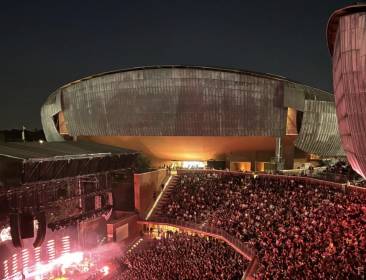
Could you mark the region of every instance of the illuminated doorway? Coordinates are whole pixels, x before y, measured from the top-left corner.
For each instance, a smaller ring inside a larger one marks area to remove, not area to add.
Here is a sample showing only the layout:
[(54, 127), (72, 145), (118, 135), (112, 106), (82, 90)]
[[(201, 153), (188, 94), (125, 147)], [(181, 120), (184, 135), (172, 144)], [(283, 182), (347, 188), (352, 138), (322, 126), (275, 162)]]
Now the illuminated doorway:
[(251, 171), (251, 162), (230, 162), (230, 171)]

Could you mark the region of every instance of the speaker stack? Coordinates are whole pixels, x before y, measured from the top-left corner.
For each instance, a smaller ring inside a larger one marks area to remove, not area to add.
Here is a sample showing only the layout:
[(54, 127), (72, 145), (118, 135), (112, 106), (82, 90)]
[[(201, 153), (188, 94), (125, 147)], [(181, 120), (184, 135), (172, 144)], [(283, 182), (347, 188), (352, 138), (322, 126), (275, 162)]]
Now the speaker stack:
[(45, 239), (47, 225), (45, 212), (39, 212), (35, 217), (31, 214), (27, 213), (18, 214), (20, 213), (14, 213), (10, 214), (10, 232), (12, 240), (13, 245), (18, 248), (22, 247), (23, 243), (22, 239), (34, 238), (34, 217), (38, 221), (38, 225), (37, 234), (33, 244), (34, 247), (38, 247), (42, 244)]

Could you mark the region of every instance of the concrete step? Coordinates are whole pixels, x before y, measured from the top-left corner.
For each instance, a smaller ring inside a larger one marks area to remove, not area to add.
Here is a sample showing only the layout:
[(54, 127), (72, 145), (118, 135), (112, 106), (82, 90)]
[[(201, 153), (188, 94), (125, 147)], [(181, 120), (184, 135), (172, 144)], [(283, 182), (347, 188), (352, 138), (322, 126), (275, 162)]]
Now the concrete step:
[(166, 204), (169, 200), (170, 195), (172, 191), (176, 185), (176, 183), (179, 178), (178, 176), (173, 176), (170, 180), (168, 185), (166, 186), (161, 195), (158, 199), (159, 200), (157, 203), (149, 216), (150, 219), (159, 215), (163, 214), (162, 211), (162, 205)]

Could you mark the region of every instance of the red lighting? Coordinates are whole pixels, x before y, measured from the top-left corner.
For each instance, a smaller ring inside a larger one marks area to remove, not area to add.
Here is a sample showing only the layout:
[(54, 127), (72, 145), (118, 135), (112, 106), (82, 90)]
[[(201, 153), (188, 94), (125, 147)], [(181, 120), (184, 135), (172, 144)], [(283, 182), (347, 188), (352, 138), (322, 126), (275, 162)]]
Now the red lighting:
[(71, 245), (70, 244), (70, 236), (64, 236), (62, 239), (62, 255), (64, 255), (70, 252)]
[(12, 257), (12, 272), (13, 274), (17, 273), (18, 269), (17, 260), (17, 254), (13, 254)]
[(23, 249), (22, 252), (22, 267), (23, 269), (27, 269), (29, 265), (29, 254), (28, 249)]
[(6, 278), (9, 277), (9, 271), (8, 262), (6, 259), (3, 263), (4, 269), (4, 274)]
[(49, 240), (47, 243), (47, 248), (49, 260), (51, 260), (55, 259), (55, 253), (56, 255), (55, 248), (55, 241), (53, 240)]
[(104, 266), (100, 269), (100, 273), (101, 272), (103, 276), (107, 276), (108, 275), (110, 270), (109, 266)]
[(41, 261), (40, 253), (41, 247), (38, 247), (34, 249), (34, 253), (35, 261), (36, 264), (40, 263)]

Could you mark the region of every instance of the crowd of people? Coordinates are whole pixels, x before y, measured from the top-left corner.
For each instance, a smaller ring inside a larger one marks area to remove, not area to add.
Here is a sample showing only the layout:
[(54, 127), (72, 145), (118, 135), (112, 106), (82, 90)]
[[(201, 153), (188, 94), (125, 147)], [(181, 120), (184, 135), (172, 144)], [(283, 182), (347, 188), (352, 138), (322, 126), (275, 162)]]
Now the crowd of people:
[(366, 188), (366, 180), (361, 180), (357, 182), (354, 184), (354, 185), (358, 187)]
[(339, 160), (333, 164), (327, 165), (327, 167), (323, 170), (324, 171), (318, 175), (331, 178), (333, 177), (335, 180), (344, 181), (355, 182), (360, 180), (361, 179), (360, 175), (356, 173), (348, 162), (343, 160)]
[(257, 279), (358, 279), (365, 274), (366, 266), (366, 194), (331, 189), (316, 185), (299, 184), (293, 180), (276, 179), (264, 176), (260, 176), (255, 179), (251, 177), (220, 174), (195, 173), (197, 174), (181, 175), (168, 200), (162, 207), (159, 215), (170, 218), (204, 224), (223, 229), (228, 233), (246, 242), (256, 250), (260, 264), (256, 274)]
[(341, 160), (333, 164), (327, 166), (324, 172), (342, 175), (348, 176), (351, 175), (356, 175), (357, 173), (353, 171), (353, 170), (349, 163), (345, 161)]
[(184, 233), (173, 233), (160, 239), (152, 239), (147, 245), (141, 244), (142, 249), (138, 250), (138, 248), (126, 254), (121, 261), (121, 272), (116, 280), (137, 280), (168, 280), (172, 279), (181, 280), (203, 279), (222, 280), (240, 280), (245, 270), (248, 265), (248, 261), (241, 255), (235, 251), (225, 243), (216, 239), (191, 235)]

